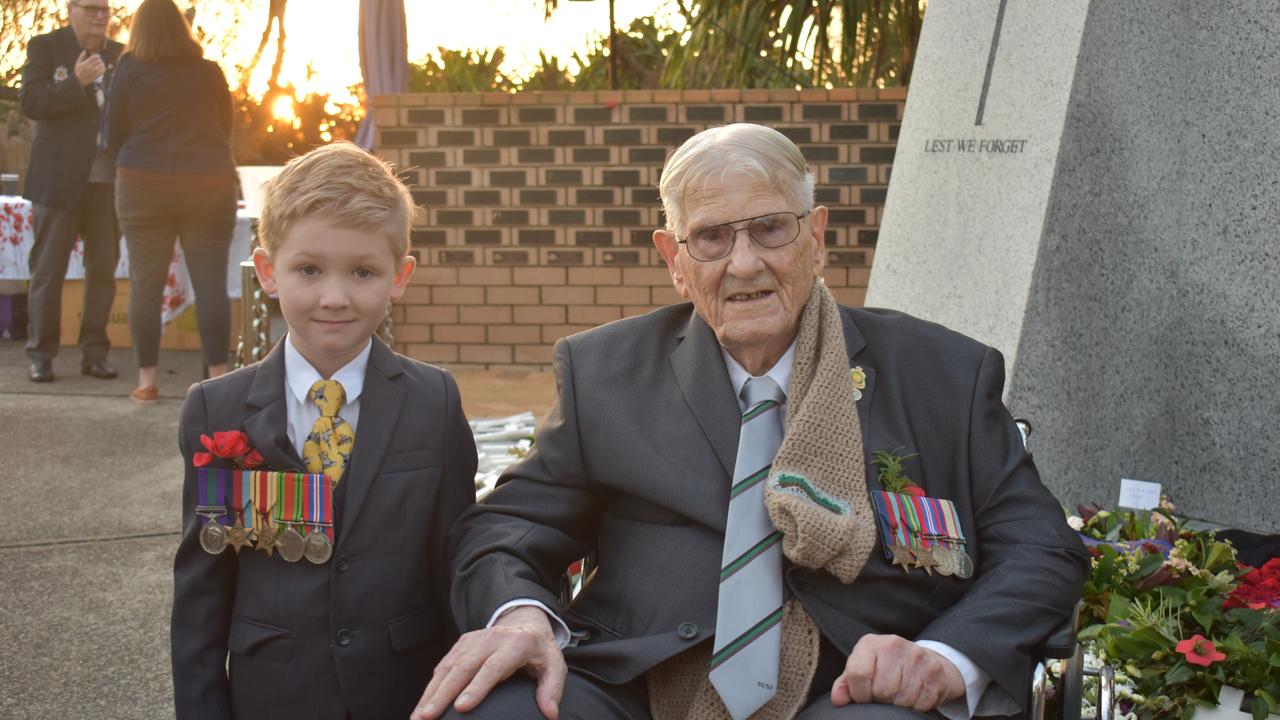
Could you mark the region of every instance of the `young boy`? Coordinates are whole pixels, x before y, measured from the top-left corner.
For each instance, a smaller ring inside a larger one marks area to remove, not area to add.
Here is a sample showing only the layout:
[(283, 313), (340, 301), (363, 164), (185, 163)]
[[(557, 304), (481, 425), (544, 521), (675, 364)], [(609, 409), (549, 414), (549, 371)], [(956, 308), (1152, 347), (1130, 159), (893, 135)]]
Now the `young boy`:
[[(178, 718), (406, 718), (455, 634), (449, 608), (445, 534), (460, 512), (474, 502), (475, 446), (452, 377), (440, 369), (400, 356), (373, 336), (391, 302), (402, 296), (416, 265), (407, 248), (414, 203), (387, 165), (345, 142), (320, 148), (289, 163), (266, 191), (254, 261), (262, 287), (277, 296), (289, 331), (262, 362), (190, 388), (181, 415), (180, 444), (186, 464), (182, 537), (177, 554), (171, 636), (176, 709)], [(211, 470), (256, 466), (260, 469), (322, 474), (332, 482), (329, 504), (324, 481), (235, 473), (237, 489), (210, 490)], [(294, 523), (304, 511), (312, 526)], [(331, 506), (331, 525), (322, 524)]]

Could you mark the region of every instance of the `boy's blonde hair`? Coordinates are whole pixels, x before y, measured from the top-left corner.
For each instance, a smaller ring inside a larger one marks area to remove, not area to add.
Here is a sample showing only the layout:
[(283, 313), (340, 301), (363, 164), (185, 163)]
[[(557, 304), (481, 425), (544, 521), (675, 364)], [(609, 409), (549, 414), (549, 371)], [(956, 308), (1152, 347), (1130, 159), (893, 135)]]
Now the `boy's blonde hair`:
[(314, 217), (327, 219), (339, 227), (377, 232), (389, 239), (397, 260), (409, 253), (410, 229), (415, 209), (412, 196), (388, 163), (348, 142), (343, 141), (320, 147), (288, 162), (281, 173), (264, 185), (264, 200), (258, 227), (259, 244), (270, 254), (274, 253), (292, 226), (299, 220)]

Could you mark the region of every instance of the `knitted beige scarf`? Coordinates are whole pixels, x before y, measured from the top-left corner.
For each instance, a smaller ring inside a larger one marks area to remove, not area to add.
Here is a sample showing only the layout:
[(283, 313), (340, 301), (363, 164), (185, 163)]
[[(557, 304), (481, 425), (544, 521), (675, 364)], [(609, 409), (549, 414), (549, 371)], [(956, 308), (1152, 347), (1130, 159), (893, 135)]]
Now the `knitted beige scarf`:
[[(876, 526), (866, 487), (864, 452), (839, 307), (824, 283), (816, 281), (801, 317), (792, 376), (788, 392), (784, 437), (767, 481), (766, 504), (773, 525), (784, 534), (783, 552), (793, 564), (829, 573), (845, 584), (854, 581), (875, 546)], [(652, 716), (657, 720), (730, 720), (730, 715), (708, 678), (712, 643), (706, 642), (651, 669), (647, 676)], [(805, 701), (816, 670), (819, 653), (820, 631), (799, 602), (790, 596), (784, 607), (778, 689), (772, 700), (751, 716), (752, 720), (784, 720), (794, 717)]]

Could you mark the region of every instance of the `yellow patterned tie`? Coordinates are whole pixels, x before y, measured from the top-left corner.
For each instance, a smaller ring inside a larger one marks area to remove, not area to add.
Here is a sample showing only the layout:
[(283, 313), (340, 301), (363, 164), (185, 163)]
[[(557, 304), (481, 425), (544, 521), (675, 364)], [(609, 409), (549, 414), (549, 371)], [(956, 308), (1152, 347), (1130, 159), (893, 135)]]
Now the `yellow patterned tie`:
[(303, 456), (309, 473), (324, 473), (336, 484), (342, 476), (350, 457), (355, 439), (353, 428), (337, 414), (345, 400), (345, 392), (341, 384), (334, 380), (318, 380), (311, 388), (309, 398), (320, 409), (321, 417), (317, 419), (303, 445)]

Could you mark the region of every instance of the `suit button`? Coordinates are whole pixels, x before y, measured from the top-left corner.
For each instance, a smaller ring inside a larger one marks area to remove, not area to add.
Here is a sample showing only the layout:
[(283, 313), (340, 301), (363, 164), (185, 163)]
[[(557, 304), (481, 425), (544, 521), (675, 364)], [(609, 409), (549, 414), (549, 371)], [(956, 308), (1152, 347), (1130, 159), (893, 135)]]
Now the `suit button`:
[(336, 635), (336, 643), (340, 646), (344, 647), (350, 645), (352, 641), (352, 633), (346, 629), (340, 629)]
[(677, 633), (680, 638), (688, 640), (696, 637), (698, 633), (698, 629), (696, 625), (692, 623), (686, 622), (679, 625), (677, 629)]
[(339, 558), (336, 564), (336, 569), (340, 572), (345, 572), (349, 569), (350, 565), (350, 560), (344, 556)]

